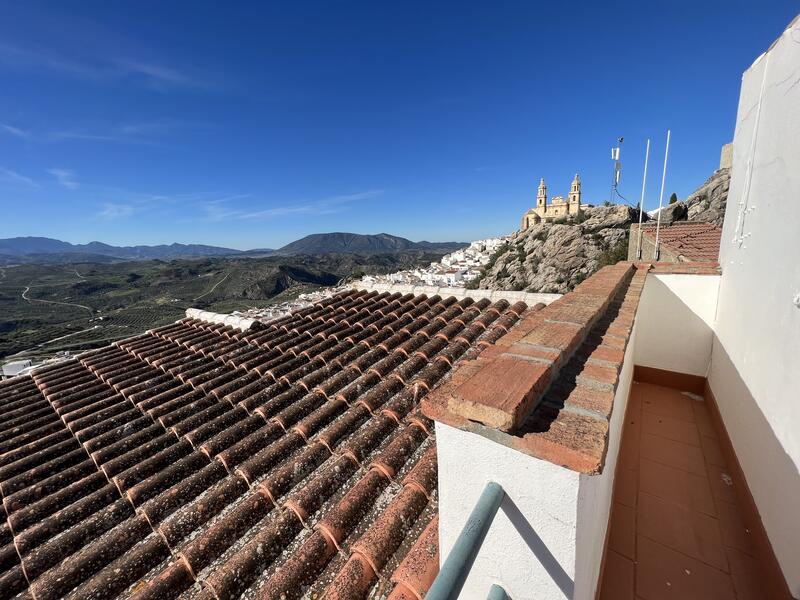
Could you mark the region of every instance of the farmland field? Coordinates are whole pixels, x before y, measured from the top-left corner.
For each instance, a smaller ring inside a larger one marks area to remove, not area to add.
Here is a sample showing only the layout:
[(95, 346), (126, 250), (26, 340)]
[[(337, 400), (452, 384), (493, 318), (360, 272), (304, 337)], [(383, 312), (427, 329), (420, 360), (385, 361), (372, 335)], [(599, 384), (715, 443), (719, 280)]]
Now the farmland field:
[(418, 252), (363, 256), (342, 254), (285, 258), (209, 258), (189, 260), (41, 265), (30, 264), (0, 267), (0, 359), (25, 350), (25, 356), (45, 356), (66, 350), (72, 351), (99, 346), (181, 318), (189, 306), (223, 313), (262, 306), (295, 297), (302, 292), (336, 284), (347, 277), (368, 273), (386, 273), (436, 260), (440, 255)]

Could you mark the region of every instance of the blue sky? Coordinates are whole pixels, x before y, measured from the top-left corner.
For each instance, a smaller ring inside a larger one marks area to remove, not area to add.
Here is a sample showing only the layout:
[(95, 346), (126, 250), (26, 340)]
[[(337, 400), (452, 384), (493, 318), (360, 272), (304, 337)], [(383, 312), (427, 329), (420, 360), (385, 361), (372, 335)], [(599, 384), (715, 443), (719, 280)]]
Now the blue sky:
[(608, 149), (623, 134), (621, 194), (635, 202), (640, 190), (645, 138), (654, 138), (646, 207), (656, 206), (666, 129), (673, 129), (667, 190), (684, 198), (717, 167), (720, 145), (732, 139), (742, 71), (780, 34), (799, 8), (795, 1), (672, 1), (666, 2), (405, 2), (231, 3), (191, 2), (0, 2), (0, 237), (42, 235), (79, 243), (97, 240), (115, 244), (204, 243), (240, 248), (277, 247), (309, 233), (332, 231), (387, 232), (419, 240), (466, 240), (512, 232), (524, 210), (533, 205), (538, 177), (545, 176), (551, 195), (567, 193), (573, 172), (581, 172), (585, 201), (599, 203), (608, 198), (612, 165)]

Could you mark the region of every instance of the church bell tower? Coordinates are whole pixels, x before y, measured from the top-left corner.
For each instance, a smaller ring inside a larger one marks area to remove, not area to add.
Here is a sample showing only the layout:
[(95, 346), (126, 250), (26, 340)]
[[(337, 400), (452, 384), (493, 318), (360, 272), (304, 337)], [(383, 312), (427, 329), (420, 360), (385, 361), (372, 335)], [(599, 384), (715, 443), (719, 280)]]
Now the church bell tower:
[(537, 208), (545, 209), (547, 200), (547, 188), (543, 177), (542, 177), (539, 184), (537, 192)]
[(577, 214), (580, 208), (581, 192), (581, 182), (578, 174), (576, 173), (571, 185), (571, 188), (568, 199), (569, 208), (569, 212)]

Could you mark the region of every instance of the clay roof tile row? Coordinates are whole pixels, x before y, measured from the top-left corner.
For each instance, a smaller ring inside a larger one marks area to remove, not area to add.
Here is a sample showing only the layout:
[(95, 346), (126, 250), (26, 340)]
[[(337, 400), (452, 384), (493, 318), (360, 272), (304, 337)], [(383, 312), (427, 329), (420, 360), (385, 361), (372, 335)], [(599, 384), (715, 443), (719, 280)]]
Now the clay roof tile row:
[[(675, 222), (671, 224), (661, 226), (659, 232), (659, 240), (662, 246), (669, 250), (678, 257), (681, 262), (713, 262), (718, 261), (720, 248), (722, 229), (711, 223), (699, 222)], [(655, 240), (656, 226), (652, 224), (643, 225), (643, 234)]]
[(304, 585), (334, 597), (350, 586), (364, 596), (390, 578), (436, 513), (436, 477), (432, 422), (417, 412), (420, 401), (463, 356), (503, 334), (524, 311), (524, 306), (489, 301), (350, 291), (246, 331), (189, 318), (78, 356), (77, 360), (39, 369), (33, 375), (0, 383), (0, 491), (5, 521), (0, 531), (0, 597), (174, 598), (180, 596), (219, 598), (299, 596)]

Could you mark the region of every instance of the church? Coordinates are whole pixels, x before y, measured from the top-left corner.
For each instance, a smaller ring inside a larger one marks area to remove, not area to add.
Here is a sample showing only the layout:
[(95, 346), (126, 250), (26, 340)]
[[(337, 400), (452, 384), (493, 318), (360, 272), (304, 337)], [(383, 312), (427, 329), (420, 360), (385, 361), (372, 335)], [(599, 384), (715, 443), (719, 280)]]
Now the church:
[(577, 172), (571, 184), (571, 189), (566, 200), (561, 196), (554, 197), (548, 206), (547, 201), (547, 188), (543, 177), (541, 180), (537, 192), (536, 206), (528, 210), (523, 216), (520, 229), (524, 230), (532, 225), (561, 218), (577, 217), (580, 213), (582, 208), (581, 201), (581, 182)]

